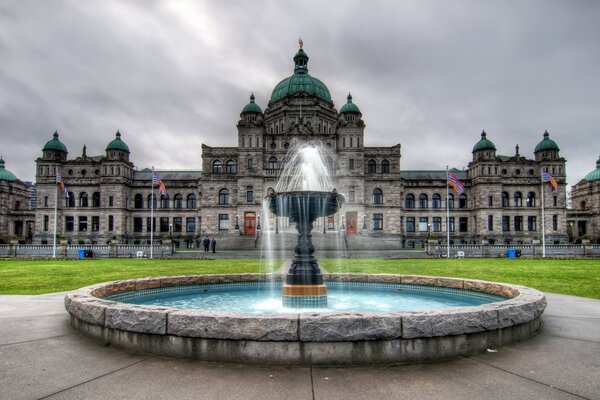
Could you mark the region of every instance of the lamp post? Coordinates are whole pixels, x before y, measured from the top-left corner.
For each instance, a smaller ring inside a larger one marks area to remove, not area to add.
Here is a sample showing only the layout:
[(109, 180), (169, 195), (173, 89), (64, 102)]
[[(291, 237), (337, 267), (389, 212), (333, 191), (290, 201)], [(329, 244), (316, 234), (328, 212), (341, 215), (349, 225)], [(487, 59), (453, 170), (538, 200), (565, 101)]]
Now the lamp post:
[(366, 214), (363, 214), (363, 225), (362, 229), (365, 230), (367, 229), (367, 224), (366, 220), (367, 216)]
[(341, 230), (345, 230), (344, 219), (345, 221), (345, 214), (341, 214)]
[(257, 230), (261, 230), (260, 219), (260, 214), (258, 214), (257, 217), (257, 224), (256, 228)]
[(431, 225), (432, 224), (428, 223), (427, 228), (427, 253), (430, 254), (430, 243), (431, 233), (430, 235), (431, 229)]
[(240, 215), (236, 214), (236, 219), (235, 230), (239, 230), (240, 229), (239, 224), (239, 216)]

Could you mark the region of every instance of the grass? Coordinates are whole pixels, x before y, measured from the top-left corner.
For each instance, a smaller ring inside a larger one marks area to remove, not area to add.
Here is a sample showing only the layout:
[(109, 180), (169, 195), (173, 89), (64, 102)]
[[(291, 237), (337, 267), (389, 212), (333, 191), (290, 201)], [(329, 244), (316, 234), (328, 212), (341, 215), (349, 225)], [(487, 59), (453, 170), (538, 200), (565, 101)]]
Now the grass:
[[(430, 259), (400, 260), (378, 259), (352, 259), (350, 260), (323, 260), (319, 263), (330, 272), (373, 273), (384, 273), (428, 275), (470, 278), (518, 284), (532, 287), (548, 292), (600, 299), (600, 260), (547, 260), (535, 259), (531, 260), (483, 259)], [(177, 260), (100, 259), (102, 260), (91, 260), (21, 261), (23, 260), (0, 261), (0, 294), (39, 294), (71, 290), (84, 286), (106, 281), (144, 277), (169, 275), (266, 272), (267, 267), (261, 267), (260, 259)], [(267, 270), (272, 271), (277, 268), (273, 266)]]

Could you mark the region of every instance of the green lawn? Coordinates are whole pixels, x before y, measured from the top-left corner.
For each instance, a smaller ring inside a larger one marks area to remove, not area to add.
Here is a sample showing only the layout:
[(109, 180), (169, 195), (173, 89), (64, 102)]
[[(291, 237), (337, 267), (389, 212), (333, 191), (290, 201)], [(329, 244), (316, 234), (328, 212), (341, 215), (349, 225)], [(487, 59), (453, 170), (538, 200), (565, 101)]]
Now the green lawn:
[[(419, 259), (411, 260), (354, 259), (350, 260), (323, 260), (319, 262), (330, 272), (375, 273), (390, 273), (460, 277), (512, 283), (533, 287), (543, 291), (600, 299), (600, 260), (561, 260), (455, 259)], [(38, 294), (70, 290), (91, 284), (113, 280), (141, 277), (173, 275), (257, 272), (270, 272), (278, 268), (262, 265), (257, 259), (173, 260), (102, 259), (96, 260), (20, 261), (0, 261), (0, 294)]]

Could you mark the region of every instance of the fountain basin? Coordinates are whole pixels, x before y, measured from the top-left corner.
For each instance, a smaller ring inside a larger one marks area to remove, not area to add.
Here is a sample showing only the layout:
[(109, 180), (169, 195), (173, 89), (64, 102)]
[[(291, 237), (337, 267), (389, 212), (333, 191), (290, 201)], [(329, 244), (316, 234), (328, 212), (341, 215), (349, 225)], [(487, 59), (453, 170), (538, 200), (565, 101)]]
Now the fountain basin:
[(254, 315), (250, 314), (199, 310), (183, 310), (171, 307), (143, 306), (110, 301), (106, 297), (122, 293), (143, 290), (202, 284), (252, 282), (264, 281), (268, 277), (262, 274), (242, 274), (238, 275), (208, 275), (148, 278), (111, 282), (84, 288), (66, 295), (65, 304), (75, 328), (87, 335), (122, 348), (166, 356), (213, 361), (287, 365), (346, 365), (407, 363), (437, 361), (468, 355), (529, 337), (540, 327), (540, 317), (546, 304), (543, 294), (533, 289), (520, 286), (464, 279), (395, 275), (324, 274), (325, 280), (336, 282), (377, 282), (463, 289), (500, 296), (507, 300), (471, 307), (455, 307), (425, 311), (373, 312), (340, 312), (318, 311)]

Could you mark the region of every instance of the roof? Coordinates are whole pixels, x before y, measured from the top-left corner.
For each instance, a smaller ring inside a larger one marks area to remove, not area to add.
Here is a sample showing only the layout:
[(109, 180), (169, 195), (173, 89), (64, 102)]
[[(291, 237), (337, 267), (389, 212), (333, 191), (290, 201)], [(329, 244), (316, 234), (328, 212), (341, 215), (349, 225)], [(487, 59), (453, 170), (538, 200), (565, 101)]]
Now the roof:
[(347, 97), (347, 103), (340, 109), (340, 113), (345, 113), (349, 112), (356, 113), (360, 113), (360, 111), (358, 107), (352, 102), (352, 95), (349, 93)]
[(42, 150), (43, 151), (51, 150), (52, 151), (58, 151), (66, 153), (68, 152), (66, 146), (58, 139), (59, 135), (56, 130), (53, 135), (53, 139), (52, 139), (46, 143)]
[(123, 151), (128, 153), (130, 152), (128, 146), (125, 142), (121, 140), (121, 135), (119, 131), (117, 131), (116, 134), (116, 138), (110, 142), (107, 146), (106, 151), (112, 150), (116, 150)]
[(11, 172), (5, 169), (5, 163), (2, 157), (0, 155), (0, 181), (12, 181), (10, 182), (17, 180), (16, 176)]
[(262, 111), (260, 107), (255, 103), (255, 97), (253, 93), (252, 93), (250, 97), (250, 102), (243, 108), (241, 112), (244, 113), (262, 113)]
[(584, 178), (585, 180), (589, 182), (594, 181), (600, 181), (600, 156), (596, 163), (596, 169), (587, 174)]
[[(400, 172), (400, 178), (407, 180), (446, 180), (446, 170), (432, 170), (428, 171), (424, 170), (405, 170)], [(469, 179), (467, 171), (462, 171), (454, 169), (451, 169), (452, 173), (460, 180), (467, 180)]]
[[(200, 178), (203, 173), (199, 170), (182, 170), (178, 171), (157, 170), (155, 171), (160, 179), (166, 181), (189, 180), (196, 180)], [(151, 169), (146, 168), (139, 171), (134, 171), (134, 180), (144, 180), (151, 181), (152, 173)]]
[(559, 147), (558, 146), (554, 141), (549, 138), (549, 134), (547, 130), (546, 130), (543, 135), (543, 140), (536, 145), (534, 152), (535, 153), (542, 151), (559, 151)]
[(475, 152), (475, 151), (490, 150), (496, 150), (495, 144), (488, 139), (487, 140), (487, 135), (485, 131), (482, 131), (481, 135), (481, 139), (475, 144), (472, 151)]

